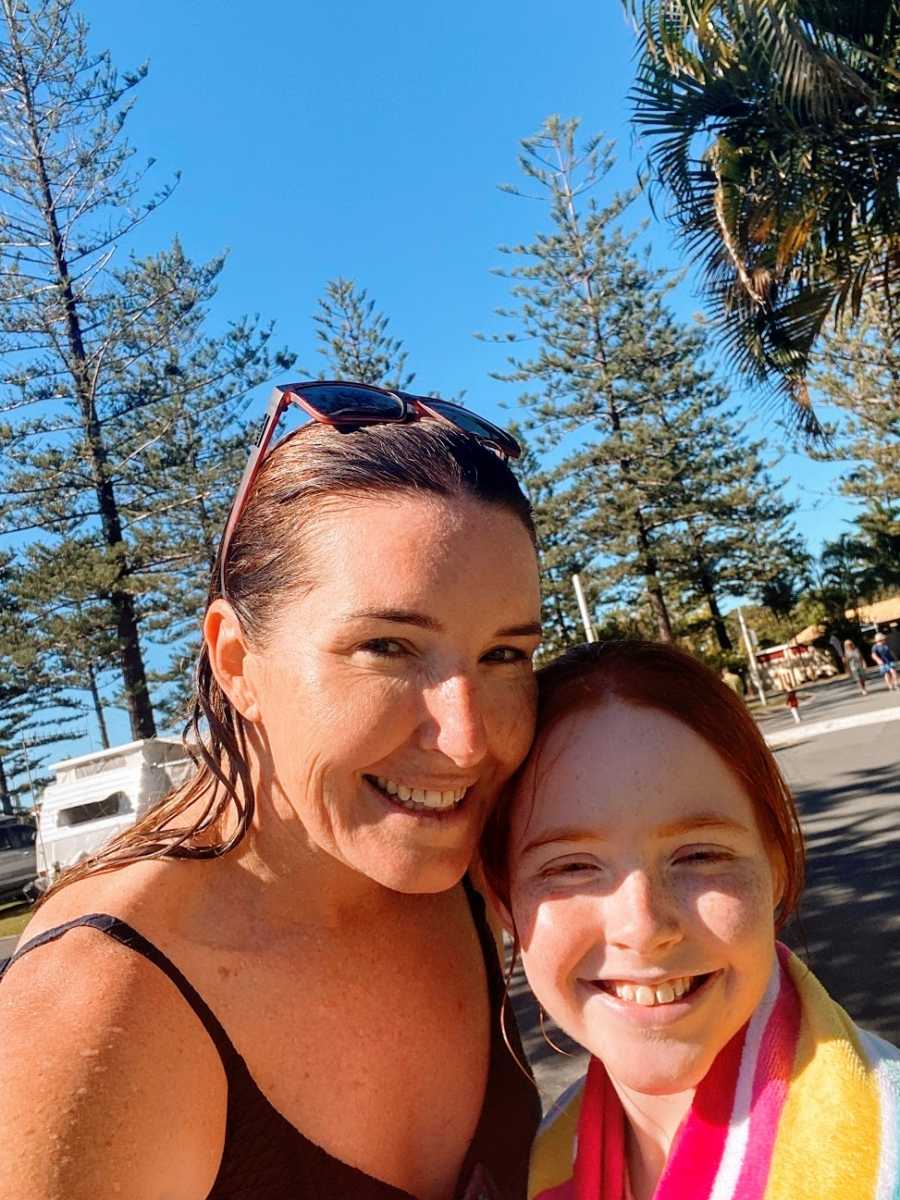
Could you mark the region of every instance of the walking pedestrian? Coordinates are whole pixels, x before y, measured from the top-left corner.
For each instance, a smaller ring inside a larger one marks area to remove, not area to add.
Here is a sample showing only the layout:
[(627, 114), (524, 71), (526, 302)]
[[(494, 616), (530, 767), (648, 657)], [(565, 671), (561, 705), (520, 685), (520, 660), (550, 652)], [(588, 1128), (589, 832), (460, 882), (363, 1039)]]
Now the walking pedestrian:
[(880, 674), (890, 691), (896, 691), (898, 687), (898, 679), (896, 667), (896, 657), (887, 642), (887, 636), (880, 631), (875, 637), (872, 653), (873, 657), (878, 665)]
[(850, 638), (844, 641), (844, 665), (848, 676), (855, 680), (862, 694), (866, 696), (867, 690), (865, 672), (865, 661), (860, 650)]
[(799, 701), (795, 690), (792, 689), (787, 692), (785, 703), (792, 715), (794, 722), (799, 724), (801, 720), (799, 712)]

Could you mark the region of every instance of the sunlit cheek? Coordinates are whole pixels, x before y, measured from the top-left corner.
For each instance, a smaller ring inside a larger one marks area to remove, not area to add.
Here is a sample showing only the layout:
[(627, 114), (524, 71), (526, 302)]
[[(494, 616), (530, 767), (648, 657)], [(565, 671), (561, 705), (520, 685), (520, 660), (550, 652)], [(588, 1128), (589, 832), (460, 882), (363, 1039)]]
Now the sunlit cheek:
[(506, 776), (510, 775), (523, 760), (532, 742), (535, 716), (534, 688), (529, 675), (527, 680), (520, 680), (491, 692), (484, 702), (484, 711), (491, 715), (489, 721), (490, 739), (494, 755), (503, 765)]
[(597, 947), (600, 940), (600, 925), (589, 901), (582, 897), (554, 896), (528, 900), (520, 907), (521, 924), (517, 916), (517, 926), (529, 977), (539, 976), (550, 985), (561, 985)]
[(695, 912), (701, 923), (721, 942), (732, 944), (758, 939), (768, 939), (774, 931), (772, 883), (760, 874), (749, 872), (712, 880), (696, 889), (694, 900)]

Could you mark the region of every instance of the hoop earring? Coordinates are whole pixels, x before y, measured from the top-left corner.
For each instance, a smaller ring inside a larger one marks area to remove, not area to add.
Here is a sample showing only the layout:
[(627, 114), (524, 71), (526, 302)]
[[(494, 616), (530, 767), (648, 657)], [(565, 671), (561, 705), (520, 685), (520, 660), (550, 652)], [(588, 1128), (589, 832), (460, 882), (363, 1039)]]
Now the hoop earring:
[(505, 973), (503, 995), (499, 1012), (501, 1034), (506, 1047), (519, 1069), (532, 1085), (536, 1087), (535, 1080), (527, 1064), (523, 1064), (510, 1042), (507, 1026), (507, 1015), (512, 977), (518, 961), (519, 944), (517, 935), (514, 931), (512, 953), (510, 963)]
[(574, 1053), (569, 1051), (558, 1045), (551, 1039), (546, 1030), (545, 1025), (545, 1012), (542, 1005), (538, 1004), (539, 1014), (539, 1022), (541, 1035), (546, 1044), (553, 1050), (559, 1054), (574, 1058)]

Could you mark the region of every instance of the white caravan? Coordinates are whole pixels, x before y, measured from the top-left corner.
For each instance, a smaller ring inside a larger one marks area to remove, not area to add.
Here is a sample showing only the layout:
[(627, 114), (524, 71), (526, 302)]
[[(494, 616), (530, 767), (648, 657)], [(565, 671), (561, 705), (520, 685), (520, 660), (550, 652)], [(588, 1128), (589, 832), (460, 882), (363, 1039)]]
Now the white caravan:
[(193, 765), (181, 743), (174, 739), (153, 738), (134, 742), (52, 764), (56, 778), (43, 792), (38, 819), (36, 845), (38, 888), (44, 890), (61, 871), (81, 861), (116, 834), (133, 824), (156, 802), (191, 773)]

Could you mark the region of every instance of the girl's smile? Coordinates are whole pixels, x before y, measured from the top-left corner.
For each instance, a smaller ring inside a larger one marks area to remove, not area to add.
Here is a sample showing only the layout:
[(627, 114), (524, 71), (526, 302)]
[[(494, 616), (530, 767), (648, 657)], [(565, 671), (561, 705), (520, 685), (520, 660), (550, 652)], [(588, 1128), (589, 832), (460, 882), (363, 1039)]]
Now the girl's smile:
[(695, 1087), (719, 1052), (748, 1019), (764, 993), (773, 962), (776, 882), (771, 856), (758, 827), (753, 805), (737, 777), (702, 738), (666, 712), (614, 700), (564, 716), (549, 732), (523, 774), (513, 812), (510, 852), (510, 904), (528, 978), (545, 1008), (565, 1031), (603, 1061), (614, 1083), (647, 1094), (671, 1094)]

